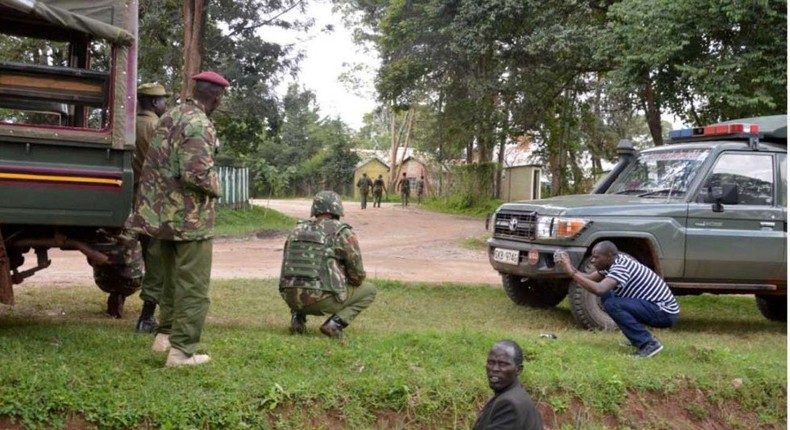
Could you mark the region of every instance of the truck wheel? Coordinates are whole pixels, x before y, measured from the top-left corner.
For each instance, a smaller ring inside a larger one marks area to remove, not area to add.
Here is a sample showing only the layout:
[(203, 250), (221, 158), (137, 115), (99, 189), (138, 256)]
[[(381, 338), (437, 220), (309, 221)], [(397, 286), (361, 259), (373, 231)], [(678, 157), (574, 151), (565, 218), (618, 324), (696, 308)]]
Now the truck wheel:
[(774, 321), (787, 322), (787, 296), (767, 296), (755, 295), (757, 307), (764, 317), (770, 320)]
[(571, 312), (575, 319), (587, 329), (596, 330), (612, 330), (617, 329), (617, 325), (605, 311), (601, 303), (600, 297), (584, 289), (573, 282), (569, 288), (569, 303)]
[(503, 288), (510, 299), (517, 305), (539, 308), (546, 308), (553, 307), (560, 303), (565, 297), (568, 291), (567, 282), (563, 281), (541, 281), (527, 280), (519, 276), (506, 274), (502, 274)]

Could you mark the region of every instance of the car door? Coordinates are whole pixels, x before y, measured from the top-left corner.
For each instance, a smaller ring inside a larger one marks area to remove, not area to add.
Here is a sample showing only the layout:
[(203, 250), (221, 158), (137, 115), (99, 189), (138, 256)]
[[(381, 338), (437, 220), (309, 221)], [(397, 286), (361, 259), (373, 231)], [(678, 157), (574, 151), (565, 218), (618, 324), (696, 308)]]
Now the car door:
[[(690, 280), (729, 282), (751, 282), (768, 283), (772, 280), (786, 280), (786, 205), (785, 196), (780, 197), (777, 188), (778, 154), (763, 152), (740, 152), (732, 151), (719, 154), (696, 199), (688, 207), (685, 279)], [(735, 183), (738, 187), (738, 204), (725, 204), (720, 212), (714, 211), (710, 191), (721, 185)]]

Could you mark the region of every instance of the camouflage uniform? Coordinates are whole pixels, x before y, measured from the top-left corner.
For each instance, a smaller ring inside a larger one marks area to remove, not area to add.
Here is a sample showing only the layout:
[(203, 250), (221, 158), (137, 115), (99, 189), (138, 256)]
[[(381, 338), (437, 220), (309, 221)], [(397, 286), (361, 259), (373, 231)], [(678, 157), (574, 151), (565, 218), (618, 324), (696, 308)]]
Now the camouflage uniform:
[[(140, 298), (145, 303), (137, 327), (138, 332), (147, 332), (156, 328), (157, 324), (153, 314), (162, 292), (164, 279), (161, 264), (161, 255), (158, 244), (145, 235), (139, 235), (145, 267), (145, 271)], [(138, 106), (136, 121), (136, 142), (133, 162), (134, 184), (134, 193), (137, 195), (144, 162), (150, 144), (159, 122), (159, 116), (155, 111)], [(138, 97), (167, 97), (171, 94), (166, 92), (163, 86), (157, 83), (146, 83), (138, 87)]]
[(424, 180), (422, 177), (416, 182), (417, 192), (418, 204), (421, 203), (421, 198), (424, 193), (424, 187), (425, 185)]
[(402, 207), (407, 207), (409, 199), (410, 193), (410, 184), (409, 179), (404, 176), (403, 178), (399, 180), (398, 185), (401, 195)]
[(361, 208), (366, 209), (367, 198), (373, 183), (370, 178), (364, 174), (358, 181), (356, 185), (360, 190), (361, 200)]
[(381, 202), (382, 194), (385, 189), (385, 185), (384, 181), (380, 175), (373, 183), (373, 194), (374, 200), (373, 207), (381, 207)]
[(209, 306), (208, 294), (212, 256), (212, 241), (215, 219), (215, 199), (220, 196), (219, 178), (213, 167), (216, 148), (216, 132), (201, 103), (193, 99), (163, 114), (147, 154), (134, 210), (128, 224), (134, 231), (151, 237), (151, 241), (160, 248), (162, 266), (164, 270), (164, 286), (160, 302), (160, 324), (157, 333), (170, 335), (170, 344), (190, 357), (196, 351)]
[[(302, 221), (291, 233), (285, 243), (279, 289), (281, 295), (295, 316), (316, 315), (333, 315), (344, 328), (353, 321), (357, 315), (374, 301), (376, 290), (372, 284), (363, 282), (366, 276), (358, 241), (350, 226), (336, 219), (314, 219), (307, 221)], [(316, 197), (316, 202), (329, 194), (321, 191)], [(323, 201), (318, 204), (333, 205), (334, 201)], [(336, 204), (340, 206), (340, 201), (336, 194), (330, 193), (336, 197)], [(320, 215), (324, 212), (313, 210), (313, 215)], [(342, 215), (342, 206), (334, 211)]]

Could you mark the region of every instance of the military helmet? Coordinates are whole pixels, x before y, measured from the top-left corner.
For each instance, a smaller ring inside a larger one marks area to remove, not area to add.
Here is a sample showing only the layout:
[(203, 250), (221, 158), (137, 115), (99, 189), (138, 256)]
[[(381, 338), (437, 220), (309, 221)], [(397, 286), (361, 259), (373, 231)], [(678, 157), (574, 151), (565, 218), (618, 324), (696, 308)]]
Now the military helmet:
[(311, 216), (314, 217), (323, 214), (331, 214), (340, 217), (344, 216), (344, 211), (340, 196), (336, 193), (332, 191), (321, 191), (315, 195), (311, 209)]

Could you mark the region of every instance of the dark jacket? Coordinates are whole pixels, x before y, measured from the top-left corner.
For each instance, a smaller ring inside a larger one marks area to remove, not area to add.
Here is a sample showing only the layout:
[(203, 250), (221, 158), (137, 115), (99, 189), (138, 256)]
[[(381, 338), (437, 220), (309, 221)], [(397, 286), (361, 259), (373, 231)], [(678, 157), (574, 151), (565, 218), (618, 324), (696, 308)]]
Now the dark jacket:
[(543, 430), (543, 424), (542, 419), (533, 401), (520, 383), (515, 383), (509, 388), (491, 398), (480, 413), (473, 429), (478, 430)]

